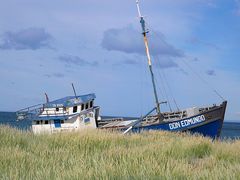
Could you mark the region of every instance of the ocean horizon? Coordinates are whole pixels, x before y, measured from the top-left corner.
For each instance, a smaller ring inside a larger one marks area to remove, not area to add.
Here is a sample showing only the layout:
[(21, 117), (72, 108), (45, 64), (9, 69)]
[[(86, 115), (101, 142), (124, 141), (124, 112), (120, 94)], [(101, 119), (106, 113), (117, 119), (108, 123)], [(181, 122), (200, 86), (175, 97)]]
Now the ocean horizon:
[[(0, 125), (8, 125), (8, 126), (22, 130), (30, 130), (31, 126), (31, 121), (29, 120), (20, 121), (16, 121), (16, 116), (15, 112), (0, 112)], [(240, 119), (239, 121), (235, 120), (225, 120), (223, 126), (221, 134), (221, 139), (240, 139)], [(101, 116), (104, 117), (113, 117), (111, 116)]]

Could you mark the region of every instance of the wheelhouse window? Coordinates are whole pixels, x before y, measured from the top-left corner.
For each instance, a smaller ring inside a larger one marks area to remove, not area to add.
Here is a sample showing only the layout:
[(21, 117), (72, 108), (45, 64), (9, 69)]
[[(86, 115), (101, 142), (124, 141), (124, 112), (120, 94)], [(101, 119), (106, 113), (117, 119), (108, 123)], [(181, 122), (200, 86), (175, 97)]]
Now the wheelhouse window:
[(90, 101), (90, 108), (94, 107), (93, 106), (93, 101), (94, 100)]
[(36, 124), (40, 124), (40, 121), (36, 121)]
[(59, 110), (58, 106), (56, 109), (57, 113)]
[(47, 124), (48, 124), (48, 123), (47, 119), (44, 123)]
[(61, 124), (64, 124), (64, 120), (61, 120)]
[(90, 104), (86, 103), (86, 109), (90, 108), (89, 107), (88, 105)]
[(74, 106), (73, 109), (73, 113), (77, 112), (77, 106)]
[(84, 110), (84, 104), (81, 104), (81, 111)]

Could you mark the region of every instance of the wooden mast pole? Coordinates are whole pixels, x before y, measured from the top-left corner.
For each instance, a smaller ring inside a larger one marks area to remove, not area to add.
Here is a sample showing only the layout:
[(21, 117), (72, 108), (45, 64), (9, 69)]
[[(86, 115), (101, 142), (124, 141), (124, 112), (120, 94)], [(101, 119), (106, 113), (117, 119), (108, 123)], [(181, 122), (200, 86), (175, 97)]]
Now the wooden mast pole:
[(161, 115), (160, 108), (160, 104), (158, 98), (156, 87), (154, 76), (152, 68), (152, 63), (149, 50), (147, 35), (148, 31), (146, 30), (144, 17), (141, 14), (139, 3), (139, 0), (136, 0), (136, 3), (139, 17), (141, 26), (142, 28), (142, 32), (144, 39), (144, 41), (146, 52), (147, 57), (148, 61), (149, 70), (151, 75), (152, 82), (154, 93), (155, 98), (156, 108), (159, 118), (159, 120)]

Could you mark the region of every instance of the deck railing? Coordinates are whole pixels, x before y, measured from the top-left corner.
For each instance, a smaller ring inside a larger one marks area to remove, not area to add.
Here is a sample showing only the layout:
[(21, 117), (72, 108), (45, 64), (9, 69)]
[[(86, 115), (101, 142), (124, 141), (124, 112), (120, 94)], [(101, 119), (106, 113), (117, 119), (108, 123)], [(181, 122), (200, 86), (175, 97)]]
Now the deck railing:
[(30, 119), (36, 116), (41, 113), (41, 111), (43, 108), (43, 104), (36, 104), (38, 105), (31, 106), (20, 110), (16, 112), (17, 120), (25, 120)]
[(69, 115), (69, 112), (63, 109), (60, 111), (55, 110), (58, 108), (65, 108), (63, 107), (54, 107), (49, 110), (43, 106), (45, 105), (43, 104), (39, 104), (37, 105), (31, 106), (20, 110), (16, 112), (17, 120), (27, 120), (35, 118), (39, 116), (48, 116), (46, 117), (53, 116), (65, 116)]

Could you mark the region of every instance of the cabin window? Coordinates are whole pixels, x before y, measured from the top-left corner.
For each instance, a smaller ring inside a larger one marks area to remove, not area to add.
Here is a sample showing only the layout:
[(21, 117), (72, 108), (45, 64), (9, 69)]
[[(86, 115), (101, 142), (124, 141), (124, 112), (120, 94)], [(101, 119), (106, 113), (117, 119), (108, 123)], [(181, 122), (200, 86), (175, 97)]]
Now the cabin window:
[(77, 106), (74, 106), (73, 109), (73, 113), (77, 112)]
[(36, 121), (36, 124), (40, 124), (40, 121)]
[(45, 124), (48, 124), (48, 121), (45, 121)]
[(64, 124), (64, 120), (61, 120), (61, 124)]
[(93, 106), (93, 101), (90, 101), (90, 108), (94, 107)]
[(81, 105), (81, 110), (84, 110), (84, 104)]
[(90, 108), (88, 107), (88, 103), (86, 103), (86, 109)]
[(57, 106), (56, 111), (59, 111), (59, 108)]

